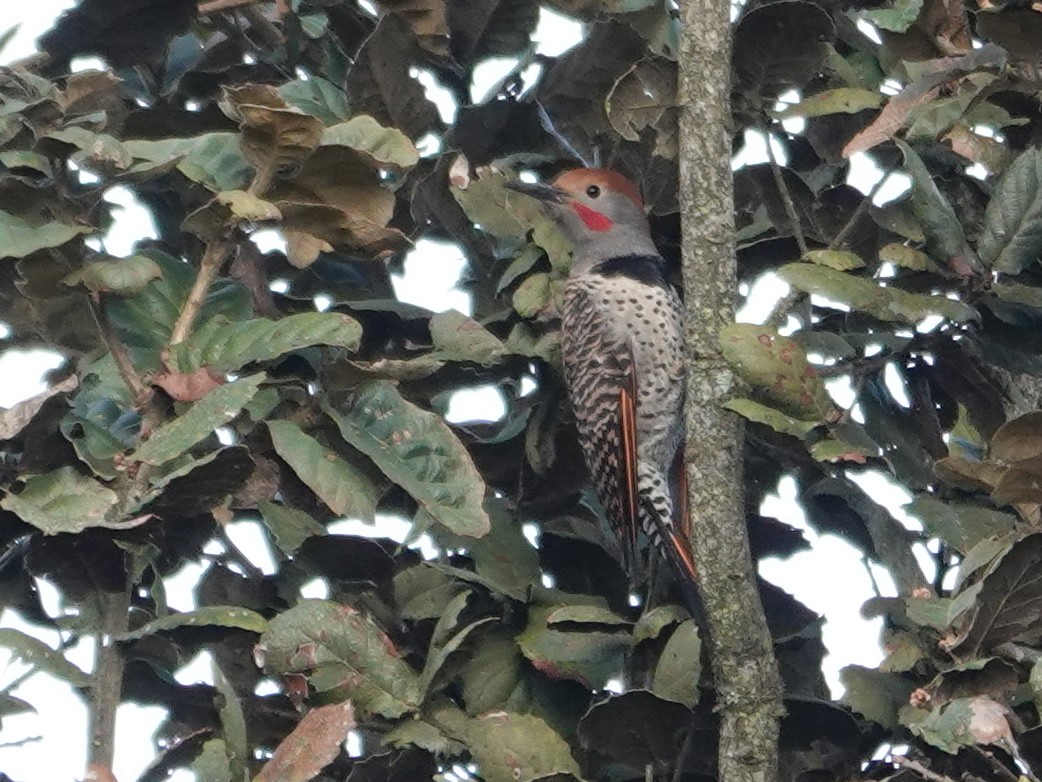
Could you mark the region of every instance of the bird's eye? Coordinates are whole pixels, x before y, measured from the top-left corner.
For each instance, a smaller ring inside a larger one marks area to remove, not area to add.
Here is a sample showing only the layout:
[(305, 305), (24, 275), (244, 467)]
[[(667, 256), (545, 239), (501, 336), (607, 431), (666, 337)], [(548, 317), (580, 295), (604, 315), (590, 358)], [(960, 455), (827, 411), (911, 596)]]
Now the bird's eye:
[(600, 195), (601, 191), (600, 187), (596, 185), (589, 185), (586, 190), (586, 194), (591, 198), (596, 198)]

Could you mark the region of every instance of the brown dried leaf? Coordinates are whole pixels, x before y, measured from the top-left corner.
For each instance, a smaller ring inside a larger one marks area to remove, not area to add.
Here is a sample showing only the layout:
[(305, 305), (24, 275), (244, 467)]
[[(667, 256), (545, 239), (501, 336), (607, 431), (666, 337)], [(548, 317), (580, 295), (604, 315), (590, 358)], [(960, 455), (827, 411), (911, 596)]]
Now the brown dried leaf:
[(449, 31), (445, 0), (379, 0), (378, 5), (387, 11), (396, 14), (408, 23), (421, 47), (434, 54), (443, 57), (449, 55)]
[(152, 377), (151, 382), (161, 388), (176, 401), (191, 402), (201, 399), (216, 387), (223, 385), (226, 381), (223, 375), (214, 371), (209, 367), (201, 367), (189, 373), (165, 371)]
[(237, 87), (224, 87), (220, 105), (225, 114), (238, 122), (241, 130), (240, 145), (247, 160), (259, 170), (283, 172), (295, 169), (318, 147), (323, 127), (322, 121), (287, 103), (273, 85), (245, 84)]
[(1007, 463), (1013, 463), (1031, 459), (1042, 455), (1042, 411), (1033, 411), (1006, 423), (995, 432), (990, 443), (990, 455), (992, 459)]
[(353, 706), (350, 701), (315, 708), (309, 711), (295, 728), (280, 744), (272, 757), (256, 777), (256, 782), (309, 782), (327, 765), (339, 755), (341, 745), (356, 726)]

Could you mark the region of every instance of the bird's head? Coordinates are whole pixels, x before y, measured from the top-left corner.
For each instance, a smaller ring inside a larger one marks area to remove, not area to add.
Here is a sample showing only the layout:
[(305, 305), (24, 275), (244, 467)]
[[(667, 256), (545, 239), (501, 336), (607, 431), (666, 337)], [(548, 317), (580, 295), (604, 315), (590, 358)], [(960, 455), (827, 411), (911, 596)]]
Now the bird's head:
[(575, 260), (595, 262), (609, 257), (631, 254), (656, 254), (643, 204), (635, 185), (619, 173), (607, 169), (581, 168), (566, 171), (558, 176), (549, 185), (515, 182), (506, 185), (511, 189), (542, 201), (547, 212), (564, 230), (575, 246)]

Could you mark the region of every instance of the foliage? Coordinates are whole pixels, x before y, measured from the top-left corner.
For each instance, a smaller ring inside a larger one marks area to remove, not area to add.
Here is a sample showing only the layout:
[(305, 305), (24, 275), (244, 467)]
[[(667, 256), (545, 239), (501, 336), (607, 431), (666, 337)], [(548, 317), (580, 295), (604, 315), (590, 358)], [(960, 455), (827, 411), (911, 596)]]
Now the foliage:
[[(82, 1), (41, 40), (44, 56), (0, 73), (0, 350), (43, 347), (64, 357), (47, 393), (0, 414), (4, 605), (71, 641), (117, 624), (126, 700), (166, 706), (165, 742), (142, 781), (188, 767), (205, 779), (422, 780), (461, 762), (489, 781), (667, 778), (713, 778), (715, 696), (698, 628), (661, 584), (634, 608), (629, 580), (591, 505), (560, 378), (555, 312), (571, 248), (537, 211), (502, 185), (522, 165), (548, 176), (582, 157), (615, 167), (638, 182), (666, 258), (678, 257), (673, 4), (650, 0), (556, 0), (547, 5), (588, 23), (581, 43), (557, 58), (537, 54), (532, 36), (541, 8), (530, 0), (379, 2), (375, 5), (304, 0), (248, 3)], [(747, 130), (770, 133), (782, 156), (735, 171), (737, 250), (743, 283), (775, 271), (792, 289), (765, 325), (741, 324), (721, 335), (725, 351), (750, 386), (727, 406), (747, 419), (747, 506), (755, 509), (783, 476), (793, 476), (812, 528), (841, 535), (892, 576), (899, 595), (873, 600), (865, 610), (885, 617), (887, 657), (878, 669), (848, 667), (842, 704), (830, 702), (822, 675), (821, 619), (778, 589), (760, 584), (787, 688), (781, 747), (786, 778), (808, 780), (903, 777), (996, 778), (1042, 768), (1040, 732), (1042, 428), (1037, 407), (1042, 366), (1042, 154), (1037, 150), (1042, 18), (1034, 9), (898, 0), (886, 3), (748, 2), (735, 22), (733, 98), (737, 152)], [(465, 253), (472, 313), (434, 313), (396, 300), (390, 278), (418, 238), (452, 241)], [(151, 212), (158, 235), (124, 259), (102, 252), (113, 186), (128, 188)], [(333, 520), (404, 516), (439, 552), (430, 561), (391, 540), (330, 533)], [(0, 643), (33, 668), (90, 691), (90, 676), (35, 638), (3, 630)], [(922, 532), (908, 532), (849, 476), (878, 469), (909, 490)], [(500, 421), (448, 425), (441, 415), (452, 392), (489, 383), (507, 406)], [(867, 152), (885, 174), (907, 173), (910, 191), (880, 206), (847, 182), (853, 155)], [(228, 544), (223, 524), (256, 519), (272, 542), (278, 569), (265, 575)], [(807, 544), (780, 521), (751, 515), (754, 556), (789, 555)], [(207, 563), (191, 614), (169, 609), (163, 584), (185, 562)], [(216, 659), (215, 686), (179, 686), (172, 671), (202, 648)], [(481, 99), (471, 99), (475, 69), (491, 57), (512, 57), (517, 65)], [(446, 120), (414, 77), (420, 71), (450, 91), (457, 107)], [(62, 594), (61, 615), (47, 615), (32, 584), (46, 576)], [(871, 759), (886, 743), (911, 745), (909, 766)], [(112, 70), (68, 73), (72, 57), (98, 54)], [(317, 577), (329, 586), (329, 600), (301, 600), (300, 585)], [(286, 249), (260, 252), (250, 235), (274, 228)], [(934, 569), (925, 574), (910, 547), (930, 540)], [(827, 383), (848, 379), (854, 403), (834, 402)], [(4, 691), (0, 717), (33, 708)], [(364, 753), (350, 758), (342, 740), (358, 727)], [(112, 617), (110, 595), (130, 595), (130, 613)], [(881, 44), (858, 32), (855, 19), (875, 25)], [(611, 696), (606, 685), (622, 677), (628, 692)]]

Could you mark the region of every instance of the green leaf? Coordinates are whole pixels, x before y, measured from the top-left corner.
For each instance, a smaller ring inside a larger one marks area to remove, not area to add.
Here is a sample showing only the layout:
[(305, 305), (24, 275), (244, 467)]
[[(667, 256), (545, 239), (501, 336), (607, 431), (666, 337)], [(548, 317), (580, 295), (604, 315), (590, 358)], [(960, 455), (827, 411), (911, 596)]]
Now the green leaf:
[(363, 385), (339, 412), (326, 404), (323, 408), (336, 424), (345, 440), (373, 460), (388, 477), (407, 491), (433, 518), (453, 532), (471, 537), (480, 537), (489, 531), (489, 518), (483, 507), (484, 483), (467, 450), (440, 416), (420, 408), (404, 399), (392, 383), (377, 381)]
[(924, 660), (929, 656), (921, 644), (917, 634), (903, 631), (897, 631), (885, 637), (884, 648), (887, 654), (886, 658), (880, 663), (879, 670), (892, 673), (899, 673), (913, 670), (920, 660)]
[(506, 353), (506, 348), (499, 339), (473, 319), (454, 310), (447, 310), (432, 316), (430, 323), (431, 336), (434, 344), (436, 358), (456, 361), (471, 361), (487, 366), (497, 363)]
[[(477, 178), (468, 176), (454, 177), (450, 190), (470, 220), (492, 235), (520, 243), (531, 229), (532, 241), (546, 251), (552, 267), (562, 273), (570, 263), (571, 243), (563, 231), (548, 215), (540, 202), (504, 187), (514, 179), (499, 171), (487, 171)], [(459, 156), (453, 167), (454, 172), (460, 162), (465, 166), (466, 160)]]
[(920, 251), (904, 245), (895, 243), (890, 243), (880, 248), (878, 255), (880, 261), (889, 263), (915, 271), (925, 271), (937, 274), (941, 273), (939, 268), (930, 256)]
[(658, 697), (681, 703), (692, 708), (698, 701), (700, 696), (698, 684), (701, 673), (701, 655), (702, 643), (695, 620), (688, 619), (680, 624), (667, 641), (656, 666), (651, 689)]
[(1029, 148), (1015, 159), (998, 180), (985, 212), (983, 229), (978, 245), (981, 260), (988, 269), (1016, 275), (1038, 260), (1042, 251), (1042, 150)]
[(350, 108), (343, 90), (331, 81), (310, 73), (308, 80), (296, 80), (282, 84), (279, 88), (279, 93), (285, 101), (310, 114), (317, 117), (327, 125), (332, 125), (350, 117)]
[(415, 746), (437, 756), (454, 756), (459, 755), (466, 751), (465, 745), (448, 737), (437, 727), (428, 722), (421, 719), (401, 720), (397, 726), (386, 732), (383, 737), (383, 744), (390, 747), (401, 748)]
[(321, 146), (334, 145), (348, 147), (362, 154), (369, 164), (378, 168), (387, 168), (400, 171), (414, 166), (419, 160), (419, 153), (408, 137), (396, 128), (383, 126), (371, 116), (358, 115), (347, 121), (325, 128), (321, 135)]
[(278, 548), (291, 557), (308, 537), (326, 534), (326, 528), (305, 512), (286, 505), (263, 501), (257, 505), (264, 523), (274, 537)]
[(903, 153), (906, 167), (913, 181), (911, 196), (911, 207), (924, 232), (927, 250), (932, 257), (942, 262), (952, 271), (961, 276), (978, 276), (983, 270), (980, 260), (968, 243), (961, 223), (952, 206), (938, 188), (931, 174), (913, 149), (899, 139), (893, 139)]
[(182, 230), (195, 234), (205, 241), (212, 241), (224, 238), (241, 226), (252, 226), (267, 223), (276, 223), (282, 221), (282, 213), (274, 204), (244, 190), (227, 190), (219, 192), (207, 203), (188, 214), (182, 224)]
[(846, 691), (840, 701), (856, 712), (892, 731), (898, 727), (898, 711), (906, 704), (915, 684), (898, 675), (856, 665), (849, 665), (840, 670), (840, 679)]
[(970, 698), (958, 698), (945, 705), (927, 711), (908, 706), (901, 711), (902, 723), (926, 742), (950, 754), (956, 754), (964, 747), (993, 743), (1000, 744), (1012, 738), (1010, 727), (1006, 719), (1007, 709), (989, 697), (980, 695)]
[(943, 632), (949, 630), (963, 616), (974, 609), (974, 603), (981, 590), (981, 584), (977, 583), (963, 590), (955, 597), (909, 597), (904, 599), (906, 617), (913, 623), (923, 627), (928, 627)]
[(193, 137), (156, 140), (133, 140), (125, 142), (125, 146), (135, 159), (146, 161), (152, 165), (176, 162), (178, 170), (185, 176), (215, 192), (240, 189), (248, 183), (252, 175), (252, 170), (239, 149), (239, 133), (217, 132)]
[[(163, 276), (150, 282), (136, 295), (112, 299), (108, 303), (107, 311), (113, 325), (129, 349), (135, 366), (141, 371), (162, 369), (159, 354), (167, 345), (174, 324), (177, 320), (196, 278), (196, 270), (190, 265), (157, 250), (149, 250), (141, 254), (153, 259), (160, 267)], [(220, 279), (210, 289), (197, 319), (197, 327), (201, 328), (211, 318), (222, 315), (233, 321), (247, 319), (252, 311), (252, 304), (248, 292), (240, 284)]]
[(349, 316), (333, 312), (313, 312), (286, 316), (277, 320), (259, 319), (231, 322), (222, 317), (212, 318), (201, 326), (184, 342), (171, 348), (171, 367), (182, 372), (190, 372), (205, 365), (220, 371), (234, 371), (249, 363), (272, 360), (286, 353), (315, 345), (342, 347), (352, 351), (357, 350), (362, 334), (360, 323)]
[(635, 625), (633, 631), (633, 644), (656, 638), (666, 627), (683, 622), (688, 618), (687, 612), (678, 605), (665, 605), (656, 607), (643, 613)]
[(217, 694), (216, 702), (222, 730), (231, 779), (242, 780), (247, 778), (247, 765), (250, 755), (245, 717), (242, 706), (235, 689), (215, 661), (212, 665), (212, 673)]
[(819, 425), (821, 421), (810, 421), (794, 418), (779, 410), (772, 408), (750, 399), (740, 398), (730, 400), (724, 403), (723, 407), (753, 422), (764, 424), (777, 432), (794, 436), (802, 439), (812, 430)]
[(78, 151), (70, 156), (70, 160), (77, 165), (94, 171), (115, 173), (126, 169), (131, 165), (133, 158), (123, 143), (111, 135), (95, 133), (84, 127), (71, 125), (48, 133), (42, 138), (52, 141), (60, 142), (74, 148)]
[(358, 709), (366, 714), (374, 713), (393, 718), (415, 711), (419, 703), (419, 680), (414, 670), (406, 664), (391, 641), (368, 616), (351, 607), (320, 600), (304, 600), (272, 619), (257, 648), (266, 671), (279, 674), (300, 673), (308, 675), (313, 686), (320, 692), (335, 691), (338, 696), (352, 699)]
[(892, 32), (905, 33), (917, 19), (923, 6), (923, 0), (895, 0), (890, 7), (861, 11), (859, 15), (878, 27)]
[(490, 497), (486, 501), (486, 509), (490, 517), (490, 531), (479, 539), (433, 530), (434, 537), (442, 548), (463, 548), (474, 562), (474, 568), (477, 574), (485, 578), (495, 591), (523, 601), (533, 583), (538, 583), (540, 576), (539, 552), (524, 537), (521, 521), (502, 500)]
[(99, 483), (78, 473), (74, 467), (66, 466), (41, 475), (29, 477), (25, 482), (25, 488), (18, 494), (10, 493), (0, 501), (0, 506), (47, 534), (75, 533), (91, 527), (126, 528), (141, 523), (141, 520), (125, 521), (108, 521), (105, 516), (115, 505), (118, 499), (116, 493)]
[(135, 630), (118, 636), (118, 640), (126, 641), (138, 639), (160, 632), (167, 632), (185, 628), (213, 626), (241, 629), (256, 633), (264, 633), (268, 628), (268, 624), (264, 617), (254, 611), (238, 606), (205, 606), (190, 612), (176, 613), (156, 619)]
[(529, 782), (555, 774), (571, 774), (579, 777), (580, 771), (567, 742), (540, 717), (530, 714), (521, 714), (500, 711), (471, 720), (467, 724), (463, 738), (481, 770), (481, 777), (488, 782)]
[(162, 273), (158, 264), (151, 257), (136, 255), (127, 258), (93, 262), (78, 271), (66, 276), (62, 282), (69, 286), (81, 285), (89, 291), (114, 293), (118, 295), (130, 295), (141, 291), (151, 280), (161, 277)]
[[(823, 421), (836, 416), (836, 408), (814, 368), (810, 364), (802, 347), (795, 340), (780, 335), (771, 327), (736, 322), (721, 329), (721, 342), (724, 358), (733, 365), (745, 380), (765, 393), (769, 399), (796, 418)], [(808, 264), (798, 264), (812, 269), (837, 274), (842, 274)]]
[(578, 603), (561, 606), (553, 609), (546, 617), (546, 626), (573, 623), (625, 628), (633, 625), (629, 620), (600, 605), (589, 603)]
[(264, 373), (258, 373), (215, 388), (172, 421), (162, 425), (130, 456), (135, 460), (155, 465), (159, 465), (176, 458), (223, 426), (236, 418), (245, 404), (252, 398), (265, 378)]
[(378, 495), (377, 490), (365, 474), (338, 454), (322, 445), (290, 421), (268, 421), (267, 425), (277, 454), (290, 466), (301, 480), (337, 515), (371, 521), (374, 517)]
[(632, 643), (629, 634), (624, 632), (604, 632), (602, 623), (580, 624), (578, 630), (562, 629), (561, 625), (551, 626), (549, 619), (561, 606), (529, 607), (528, 627), (516, 638), (522, 652), (542, 673), (553, 678), (571, 679), (594, 689), (603, 689), (608, 680), (621, 674), (625, 652)]
[(883, 286), (872, 280), (812, 264), (800, 263), (790, 263), (777, 270), (780, 277), (801, 291), (822, 296), (832, 301), (846, 304), (856, 311), (865, 313), (884, 321), (915, 324), (932, 314), (941, 315), (955, 322), (964, 322), (977, 319), (977, 312), (965, 303), (938, 295), (913, 294), (891, 286)]
[[(996, 74), (986, 73), (971, 73), (963, 79), (956, 94), (947, 98), (935, 99), (913, 108), (909, 113), (906, 122), (908, 127), (904, 138), (911, 143), (917, 142), (932, 143), (940, 139), (962, 120), (967, 111), (974, 103), (982, 91), (998, 78)], [(972, 124), (984, 124), (979, 121)]]
[(439, 618), (450, 603), (462, 589), (461, 585), (450, 575), (425, 563), (421, 563), (402, 571), (394, 577), (394, 585), (395, 601), (402, 618), (413, 621)]
[(484, 713), (497, 709), (509, 709), (512, 701), (523, 688), (523, 669), (524, 659), (514, 639), (503, 633), (493, 631), (483, 637), (463, 666), (461, 673), (463, 699), (468, 713), (472, 715)]
[(803, 259), (809, 262), (841, 271), (846, 271), (865, 267), (864, 262), (855, 254), (850, 252), (833, 250), (813, 250), (803, 254)]
[(937, 537), (964, 554), (985, 538), (1005, 535), (1015, 529), (1016, 519), (1012, 515), (977, 506), (946, 502), (923, 494), (904, 506), (907, 512), (922, 521), (927, 535)]
[(91, 680), (90, 676), (65, 658), (61, 652), (53, 649), (42, 641), (13, 628), (0, 628), (0, 647), (4, 648), (15, 658), (39, 671), (44, 672), (75, 687), (81, 688), (89, 686)]
[(189, 768), (195, 774), (197, 779), (204, 779), (208, 782), (240, 782), (241, 778), (233, 780), (227, 746), (224, 739), (208, 739), (203, 745), (201, 751), (192, 761)]
[(31, 223), (18, 216), (5, 211), (0, 211), (0, 258), (21, 258), (43, 249), (58, 247), (70, 241), (79, 235), (92, 232), (94, 229), (88, 226), (51, 221), (38, 224)]
[(515, 311), (524, 318), (533, 318), (540, 314), (552, 302), (552, 294), (549, 274), (540, 272), (527, 276), (515, 290), (512, 296), (512, 304)]
[(842, 87), (821, 92), (805, 97), (797, 104), (790, 106), (779, 112), (772, 112), (772, 116), (780, 120), (798, 117), (810, 118), (841, 113), (853, 114), (864, 110), (877, 108), (881, 105), (883, 96), (878, 91), (851, 87)]
[(435, 626), (425, 666), (420, 678), (419, 688), (422, 697), (427, 700), (432, 694), (431, 687), (436, 677), (452, 654), (460, 649), (467, 638), (476, 628), (488, 623), (498, 621), (496, 617), (488, 617), (472, 622), (454, 635), (449, 635), (457, 623), (459, 617), (472, 593), (465, 591), (455, 597)]

